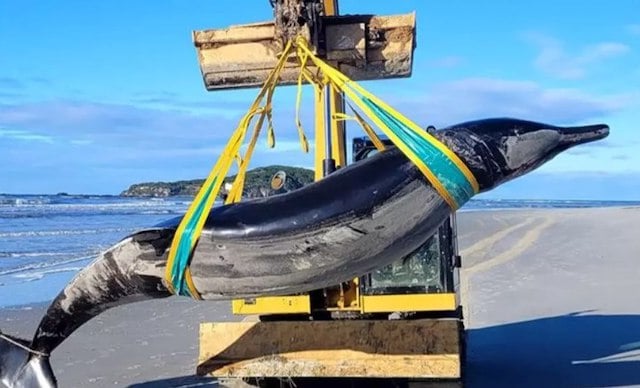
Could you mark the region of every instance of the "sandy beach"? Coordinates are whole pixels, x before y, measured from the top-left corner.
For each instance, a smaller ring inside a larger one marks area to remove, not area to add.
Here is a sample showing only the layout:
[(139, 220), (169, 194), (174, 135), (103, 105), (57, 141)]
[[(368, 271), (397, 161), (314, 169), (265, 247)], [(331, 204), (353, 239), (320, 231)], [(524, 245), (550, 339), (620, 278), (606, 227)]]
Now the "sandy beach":
[[(640, 385), (640, 298), (637, 293), (640, 276), (640, 237), (640, 208), (591, 208), (472, 212), (463, 212), (458, 215), (459, 244), (463, 259), (462, 293), (469, 336), (468, 387), (542, 387), (559, 386), (566, 387), (627, 386)], [(195, 302), (185, 298), (171, 298), (164, 300), (138, 303), (111, 309), (83, 326), (53, 353), (52, 364), (61, 387), (174, 387), (215, 386), (214, 380), (194, 377), (197, 355), (197, 331), (199, 322), (238, 320), (242, 318), (231, 315), (230, 303)], [(46, 305), (31, 305), (0, 310), (0, 328), (10, 334), (31, 338)]]

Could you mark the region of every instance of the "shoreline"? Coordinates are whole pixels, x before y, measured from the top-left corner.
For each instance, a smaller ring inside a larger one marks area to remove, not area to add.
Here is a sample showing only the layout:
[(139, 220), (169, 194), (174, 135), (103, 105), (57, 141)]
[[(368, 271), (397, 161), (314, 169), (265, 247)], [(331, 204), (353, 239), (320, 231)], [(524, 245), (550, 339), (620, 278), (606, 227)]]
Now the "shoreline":
[[(132, 196), (117, 194), (100, 194), (66, 193), (0, 193), (0, 196), (7, 196), (18, 197), (22, 196), (29, 197), (56, 197), (103, 198), (143, 199), (170, 199), (193, 198), (196, 195), (166, 195), (160, 196), (146, 195)], [(634, 203), (640, 205), (640, 199), (586, 199), (564, 198), (560, 199), (530, 198), (498, 198), (484, 197), (480, 198), (474, 197), (470, 200), (474, 202), (480, 201), (497, 202), (553, 202), (560, 203), (564, 202), (587, 203), (601, 203), (605, 202), (614, 203)], [(251, 199), (250, 196), (244, 199)]]
[[(70, 270), (50, 273), (40, 278), (18, 283), (11, 285), (4, 284), (0, 282), (0, 313), (5, 309), (38, 308), (49, 304), (63, 287), (78, 273)], [(529, 212), (533, 213), (546, 212), (554, 213), (569, 212), (578, 212), (588, 210), (598, 211), (617, 210), (635, 210), (640, 209), (640, 204), (627, 206), (623, 205), (616, 206), (570, 207), (528, 207), (480, 208), (461, 209), (457, 211), (457, 221), (466, 216), (464, 215), (483, 214), (494, 214), (507, 213), (521, 214)], [(20, 301), (14, 304), (13, 302), (3, 303), (1, 299), (8, 300), (3, 295), (16, 290), (15, 289), (19, 290), (19, 294), (26, 295), (30, 299), (38, 299), (31, 302)], [(35, 289), (52, 297), (43, 299), (33, 293)], [(86, 260), (90, 262), (95, 257), (87, 257)], [(13, 276), (10, 274), (3, 276)]]
[[(553, 386), (583, 386), (640, 385), (640, 351), (630, 345), (638, 342), (637, 329), (640, 325), (640, 310), (634, 293), (640, 274), (636, 261), (640, 254), (640, 240), (635, 236), (640, 228), (640, 208), (601, 208), (536, 209), (466, 212), (457, 217), (460, 252), (462, 256), (461, 296), (468, 336), (468, 387)], [(106, 386), (120, 385), (135, 387), (215, 386), (215, 379), (194, 377), (198, 354), (198, 329), (201, 322), (238, 321), (244, 317), (232, 315), (230, 302), (201, 302), (182, 297), (170, 298), (134, 303), (109, 309), (80, 327), (51, 355), (52, 366), (61, 386)], [(48, 304), (24, 304), (0, 309), (0, 331), (25, 338), (31, 338)]]
[(640, 208), (640, 204), (636, 204), (632, 205), (620, 205), (598, 206), (579, 206), (557, 207), (548, 206), (514, 207), (486, 208), (487, 209), (479, 208), (473, 208), (465, 209), (464, 207), (458, 210), (457, 213), (486, 212), (495, 212), (506, 211), (510, 212), (523, 211), (535, 211), (540, 210), (555, 211), (574, 210), (597, 209), (636, 209)]

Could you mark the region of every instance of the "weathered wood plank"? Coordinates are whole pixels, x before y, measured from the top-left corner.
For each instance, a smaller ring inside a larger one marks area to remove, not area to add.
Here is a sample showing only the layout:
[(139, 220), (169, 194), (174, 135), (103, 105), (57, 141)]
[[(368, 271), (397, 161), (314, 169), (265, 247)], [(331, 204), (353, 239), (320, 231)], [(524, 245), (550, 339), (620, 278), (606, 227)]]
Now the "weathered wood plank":
[(200, 357), (199, 374), (209, 374), (219, 377), (383, 377), (446, 378), (456, 378), (460, 377), (459, 336), (459, 325), (457, 320), (407, 320), (367, 321), (355, 320), (350, 321), (241, 322), (203, 323), (200, 329)]
[[(326, 30), (327, 51), (319, 54), (354, 80), (366, 80), (386, 78), (407, 77), (411, 75), (415, 42), (415, 13), (400, 15), (363, 17), (359, 15), (342, 17), (332, 25), (328, 20)], [(207, 90), (254, 87), (261, 86), (278, 60), (277, 56), (282, 50), (281, 44), (274, 38), (275, 27), (273, 21), (246, 25), (239, 25), (226, 28), (194, 31), (192, 37), (203, 78)], [(292, 55), (281, 75), (280, 85), (292, 85), (298, 82), (298, 60)]]

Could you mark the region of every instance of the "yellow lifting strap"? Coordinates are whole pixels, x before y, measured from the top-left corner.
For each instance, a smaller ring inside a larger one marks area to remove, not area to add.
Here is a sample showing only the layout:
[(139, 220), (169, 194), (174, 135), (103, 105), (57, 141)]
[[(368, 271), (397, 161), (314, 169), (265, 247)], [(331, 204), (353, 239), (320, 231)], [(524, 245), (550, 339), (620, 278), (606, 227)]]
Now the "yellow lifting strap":
[[(169, 290), (176, 294), (202, 299), (192, 280), (189, 267), (191, 255), (215, 200), (234, 160), (238, 161), (238, 173), (225, 203), (237, 202), (241, 200), (248, 163), (254, 151), (265, 117), (268, 122), (267, 143), (271, 148), (275, 143), (271, 114), (273, 93), (278, 83), (278, 77), (284, 66), (286, 59), (295, 47), (300, 64), (296, 102), (296, 124), (303, 152), (308, 152), (309, 147), (299, 117), (303, 79), (307, 81), (316, 88), (324, 88), (327, 84), (336, 91), (343, 92), (363, 111), (420, 170), (452, 209), (456, 210), (473, 195), (478, 192), (478, 185), (473, 175), (460, 159), (441, 142), (343, 74), (314, 55), (304, 38), (298, 37), (294, 43), (288, 42), (279, 59), (247, 113), (242, 118), (215, 165), (191, 204), (176, 231), (169, 253), (165, 277)], [(336, 115), (337, 120), (355, 119), (379, 150), (384, 150), (385, 146), (371, 127), (353, 107), (349, 105), (354, 114), (353, 118), (344, 114)], [(252, 119), (259, 115), (245, 154), (241, 156), (240, 151)], [(307, 66), (310, 61), (319, 71), (314, 74)], [(261, 108), (260, 103), (266, 95), (268, 100)]]
[(371, 140), (373, 144), (377, 150), (382, 151), (387, 148), (374, 130), (351, 105), (347, 103), (355, 116), (350, 116), (343, 113), (335, 113), (331, 116), (338, 120), (347, 120), (352, 119), (356, 121)]
[[(479, 191), (478, 183), (471, 172), (461, 159), (440, 141), (403, 115), (339, 71), (323, 61), (312, 53), (306, 40), (302, 37), (297, 37), (296, 42), (298, 56), (310, 59), (313, 64), (322, 72), (324, 79), (329, 80), (329, 85), (337, 91), (344, 92), (391, 140), (420, 170), (443, 198), (454, 211), (464, 204), (468, 199)], [(302, 65), (301, 72), (310, 73), (306, 66), (306, 60)]]
[[(268, 137), (270, 144), (274, 144), (274, 137), (271, 125), (271, 99), (275, 88), (278, 82), (278, 77), (293, 46), (290, 41), (284, 49), (276, 66), (271, 73), (248, 111), (243, 117), (228, 142), (218, 160), (187, 210), (176, 231), (169, 252), (165, 274), (165, 280), (170, 291), (175, 294), (189, 296), (196, 299), (202, 299), (193, 282), (189, 267), (191, 254), (201, 234), (204, 224), (219, 193), (224, 180), (234, 160), (239, 162), (238, 174), (226, 202), (237, 202), (241, 197), (244, 179), (249, 160), (253, 152), (261, 128), (265, 118), (269, 121), (270, 127)], [(240, 157), (240, 149), (244, 141), (251, 121), (257, 114), (260, 114), (246, 153), (244, 157)], [(266, 94), (267, 102), (263, 108), (259, 106)], [(306, 141), (302, 128), (298, 128), (301, 133), (300, 137)], [(303, 149), (308, 151), (308, 144), (303, 144)]]

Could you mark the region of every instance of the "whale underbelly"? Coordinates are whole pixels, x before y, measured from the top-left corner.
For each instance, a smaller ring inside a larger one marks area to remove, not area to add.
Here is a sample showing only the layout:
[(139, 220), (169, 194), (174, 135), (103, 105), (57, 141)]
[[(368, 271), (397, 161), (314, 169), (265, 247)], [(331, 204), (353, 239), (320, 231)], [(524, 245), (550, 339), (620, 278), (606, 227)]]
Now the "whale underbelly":
[(276, 234), (252, 236), (227, 235), (215, 232), (215, 228), (204, 231), (194, 253), (190, 267), (194, 283), (204, 299), (299, 293), (334, 285), (372, 271), (412, 252), (434, 234), (439, 226), (450, 214), (449, 209), (437, 192), (422, 179), (414, 179), (384, 201), (376, 204), (367, 211), (338, 216), (307, 228), (284, 230)]

